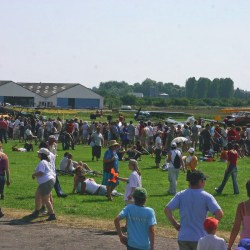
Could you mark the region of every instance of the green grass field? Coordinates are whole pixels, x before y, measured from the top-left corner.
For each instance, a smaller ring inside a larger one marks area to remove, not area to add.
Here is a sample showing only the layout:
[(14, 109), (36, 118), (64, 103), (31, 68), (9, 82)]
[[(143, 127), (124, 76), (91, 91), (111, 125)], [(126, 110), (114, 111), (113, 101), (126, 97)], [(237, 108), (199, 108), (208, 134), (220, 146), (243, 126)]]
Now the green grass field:
[[(5, 200), (0, 200), (1, 207), (5, 208), (20, 209), (27, 210), (27, 214), (34, 209), (34, 195), (37, 185), (36, 180), (32, 180), (31, 176), (39, 160), (37, 156), (37, 146), (34, 147), (34, 152), (20, 153), (22, 152), (12, 152), (11, 149), (15, 142), (11, 141), (3, 145), (4, 152), (8, 154), (9, 158), (11, 174), (11, 184), (9, 188), (5, 187)], [(58, 198), (53, 189), (54, 201), (54, 206), (56, 213), (59, 217), (66, 215), (96, 219), (100, 218), (112, 221), (114, 218), (124, 206), (123, 197), (115, 197), (113, 202), (108, 202), (106, 197), (85, 195), (71, 194), (73, 183), (73, 177), (69, 176), (59, 176), (60, 183), (62, 188), (65, 193), (70, 194), (66, 199)], [(145, 155), (139, 163), (142, 174), (142, 182), (148, 193), (147, 206), (154, 208), (157, 217), (158, 227), (170, 227), (163, 212), (164, 207), (172, 197), (167, 195), (166, 191), (168, 187), (167, 172), (154, 168), (154, 158)], [(239, 202), (247, 199), (245, 188), (245, 184), (249, 177), (250, 158), (246, 158), (238, 160), (238, 181), (240, 192), (237, 196), (233, 195), (233, 188), (231, 178), (227, 184), (222, 195), (216, 195), (217, 200), (225, 213), (220, 225), (220, 230), (226, 231), (230, 231), (234, 218), (237, 205)], [(209, 178), (206, 182), (205, 190), (212, 194), (215, 194), (214, 188), (221, 183), (226, 165), (224, 163), (216, 161), (217, 162), (199, 162), (198, 169), (204, 172)], [(77, 145), (75, 150), (70, 152), (73, 154), (73, 159), (77, 161), (81, 160), (87, 163), (94, 170), (102, 171), (102, 162), (91, 162), (91, 149), (89, 146)], [(120, 162), (119, 168), (121, 177), (128, 177), (130, 173), (127, 166), (127, 162)], [(187, 188), (188, 183), (185, 180), (185, 174), (180, 172), (178, 183), (178, 191)], [(59, 143), (58, 147), (57, 168), (64, 153)], [(121, 182), (117, 189), (120, 192), (124, 193), (125, 187), (125, 183)], [(98, 183), (101, 183), (101, 177), (94, 177)], [(178, 211), (176, 211), (174, 216), (178, 217)], [(102, 156), (103, 154), (106, 149), (102, 149)], [(24, 146), (20, 142), (18, 146)]]

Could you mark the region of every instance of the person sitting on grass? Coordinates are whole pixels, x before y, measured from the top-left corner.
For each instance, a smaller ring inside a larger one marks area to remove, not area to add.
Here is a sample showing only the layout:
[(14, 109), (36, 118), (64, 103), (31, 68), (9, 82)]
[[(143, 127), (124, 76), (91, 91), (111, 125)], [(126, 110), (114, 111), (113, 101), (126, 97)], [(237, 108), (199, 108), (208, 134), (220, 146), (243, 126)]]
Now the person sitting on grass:
[(209, 217), (205, 219), (204, 224), (204, 228), (208, 235), (207, 235), (203, 237), (198, 241), (197, 250), (227, 250), (227, 248), (226, 243), (224, 239), (217, 236), (216, 237), (216, 233), (218, 226), (219, 221), (215, 218), (213, 217)]
[(65, 151), (64, 156), (60, 163), (60, 169), (61, 171), (72, 172), (75, 170), (75, 167), (77, 164), (78, 163), (72, 160), (73, 157), (71, 153), (66, 152)]
[(128, 157), (124, 160), (127, 160), (133, 159), (136, 160), (141, 159), (142, 152), (141, 152), (136, 149), (136, 145), (135, 145), (130, 148), (128, 148), (126, 152)]
[(68, 153), (70, 152), (66, 152), (65, 151), (64, 156), (60, 163), (60, 170), (63, 171), (72, 173), (74, 172), (76, 167), (80, 165), (82, 167), (84, 171), (92, 171), (87, 164), (82, 162), (82, 161), (77, 162), (72, 160), (73, 158), (72, 154)]
[(37, 145), (37, 136), (33, 135), (32, 131), (31, 130), (31, 126), (28, 126), (25, 132), (26, 137), (25, 142), (28, 141), (36, 140), (35, 141), (35, 145)]

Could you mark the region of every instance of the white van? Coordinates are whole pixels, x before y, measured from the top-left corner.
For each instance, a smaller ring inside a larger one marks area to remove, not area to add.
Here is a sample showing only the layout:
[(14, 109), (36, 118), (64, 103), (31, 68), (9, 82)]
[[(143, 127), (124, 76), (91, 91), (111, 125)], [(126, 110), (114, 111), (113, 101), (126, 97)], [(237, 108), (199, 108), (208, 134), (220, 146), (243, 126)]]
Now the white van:
[(122, 105), (121, 108), (121, 110), (132, 110), (132, 107), (128, 105)]

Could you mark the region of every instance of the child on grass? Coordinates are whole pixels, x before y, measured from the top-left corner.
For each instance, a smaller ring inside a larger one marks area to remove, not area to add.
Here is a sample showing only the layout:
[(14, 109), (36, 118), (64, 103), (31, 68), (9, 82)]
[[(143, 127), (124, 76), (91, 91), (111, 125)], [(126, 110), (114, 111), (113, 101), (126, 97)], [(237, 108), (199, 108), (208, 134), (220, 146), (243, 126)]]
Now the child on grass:
[(124, 178), (118, 177), (119, 180), (127, 182), (125, 196), (124, 195), (125, 204), (134, 204), (133, 193), (136, 187), (142, 187), (141, 174), (138, 166), (138, 162), (135, 160), (130, 158), (128, 166), (131, 171), (129, 178)]
[(200, 239), (198, 242), (197, 250), (227, 250), (227, 248), (226, 243), (224, 239), (217, 236), (216, 237), (216, 233), (219, 221), (216, 219), (212, 217), (209, 217), (205, 219), (204, 224), (204, 228), (206, 231), (208, 235), (204, 237), (200, 238)]
[[(154, 225), (157, 224), (154, 210), (152, 208), (144, 206), (146, 202), (147, 194), (146, 190), (143, 188), (136, 188), (133, 193), (133, 197), (136, 204), (130, 204), (125, 207), (114, 220), (114, 223), (121, 242), (123, 244), (129, 249), (154, 249), (155, 234), (154, 229)], [(126, 219), (127, 223), (127, 235), (123, 234), (120, 222), (122, 219)]]

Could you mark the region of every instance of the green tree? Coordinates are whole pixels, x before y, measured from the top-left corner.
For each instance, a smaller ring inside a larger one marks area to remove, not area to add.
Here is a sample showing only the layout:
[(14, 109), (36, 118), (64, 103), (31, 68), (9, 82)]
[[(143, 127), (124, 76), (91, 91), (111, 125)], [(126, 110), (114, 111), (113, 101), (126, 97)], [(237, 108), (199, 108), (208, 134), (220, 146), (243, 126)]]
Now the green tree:
[(132, 95), (125, 95), (120, 98), (123, 105), (136, 105), (137, 101), (137, 100), (136, 96)]
[(206, 98), (207, 96), (208, 89), (210, 82), (211, 81), (207, 78), (202, 77), (200, 78), (199, 79), (197, 83), (197, 98)]
[(195, 98), (196, 96), (195, 91), (196, 93), (197, 87), (197, 82), (195, 78), (196, 77), (192, 77), (188, 79), (187, 80), (185, 86), (186, 93), (186, 97), (189, 98)]

